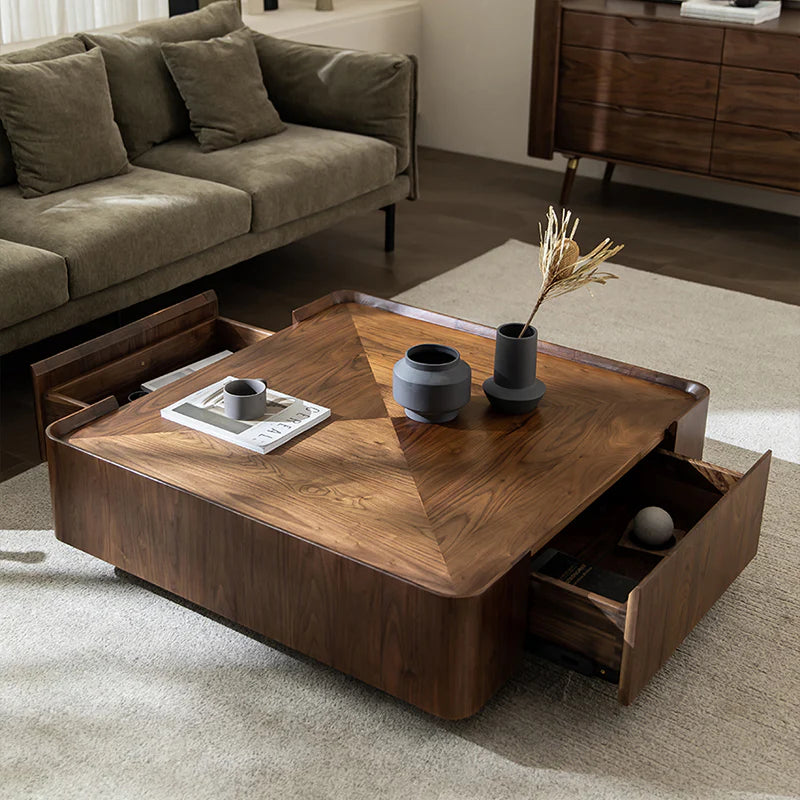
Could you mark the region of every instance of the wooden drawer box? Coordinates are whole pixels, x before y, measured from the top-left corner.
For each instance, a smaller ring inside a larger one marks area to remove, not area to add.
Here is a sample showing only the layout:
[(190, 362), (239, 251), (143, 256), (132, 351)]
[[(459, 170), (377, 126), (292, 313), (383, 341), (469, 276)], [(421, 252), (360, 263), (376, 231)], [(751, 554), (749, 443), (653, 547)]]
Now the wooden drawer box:
[[(619, 573), (637, 582), (625, 601), (611, 599), (536, 572), (531, 575), (528, 630), (533, 649), (568, 666), (619, 683), (619, 701), (628, 705), (756, 554), (771, 454), (766, 452), (745, 475), (658, 449), (654, 451), (558, 534), (548, 546), (573, 556), (585, 564)], [(667, 554), (619, 545), (627, 524), (639, 509), (649, 505), (663, 506), (672, 514), (677, 529), (686, 533)]]
[(573, 45), (608, 50), (718, 64), (722, 55), (723, 29), (700, 27), (628, 17), (586, 13), (564, 10), (562, 25), (562, 45)]
[(722, 64), (768, 70), (800, 74), (800, 36), (766, 34), (753, 31), (729, 29), (726, 32)]
[(800, 192), (800, 134), (718, 122), (715, 127), (711, 166), (711, 173), (716, 176), (762, 184)]
[(668, 115), (565, 100), (558, 103), (556, 130), (556, 148), (567, 153), (588, 154), (701, 173), (708, 173), (713, 131), (713, 121), (677, 117)]
[(721, 72), (717, 119), (721, 122), (756, 126), (779, 130), (800, 132), (800, 75), (724, 66)]
[(709, 119), (714, 119), (717, 97), (719, 68), (715, 65), (572, 46), (565, 46), (561, 48), (559, 98)]
[(226, 349), (234, 352), (270, 335), (269, 331), (220, 317), (215, 292), (209, 291), (32, 365), (38, 431), (42, 457), (46, 457), (44, 431), (49, 424), (109, 396), (114, 396), (119, 406), (127, 402), (128, 396), (139, 388), (142, 382), (162, 375)]

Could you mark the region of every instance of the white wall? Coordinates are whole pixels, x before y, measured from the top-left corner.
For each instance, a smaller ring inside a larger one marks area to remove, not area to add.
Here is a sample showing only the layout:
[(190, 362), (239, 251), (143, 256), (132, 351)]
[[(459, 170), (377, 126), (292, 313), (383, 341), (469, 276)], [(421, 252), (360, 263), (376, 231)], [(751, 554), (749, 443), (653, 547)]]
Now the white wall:
[[(420, 143), (427, 146), (563, 171), (565, 160), (560, 155), (550, 161), (528, 158), (527, 141), (534, 5), (533, 0), (421, 0), (423, 11), (422, 26)], [(647, 169), (618, 166), (614, 175), (615, 181), (653, 187), (777, 211), (800, 216), (800, 197), (716, 181), (669, 174)], [(600, 177), (604, 166), (601, 162), (583, 158), (577, 174)]]
[(245, 24), (264, 33), (314, 44), (321, 44), (338, 47), (388, 52), (398, 52), (421, 55), (421, 8), (418, 0), (334, 0), (334, 12), (316, 12), (314, 0), (280, 0), (280, 10), (258, 14), (242, 14)]

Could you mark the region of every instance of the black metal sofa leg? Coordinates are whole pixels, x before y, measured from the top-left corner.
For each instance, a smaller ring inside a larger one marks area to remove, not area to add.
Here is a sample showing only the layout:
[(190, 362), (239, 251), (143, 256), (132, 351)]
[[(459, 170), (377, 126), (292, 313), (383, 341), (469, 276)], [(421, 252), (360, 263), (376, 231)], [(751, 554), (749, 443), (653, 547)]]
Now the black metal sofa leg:
[(385, 234), (384, 249), (387, 253), (395, 251), (395, 220), (396, 204), (391, 204), (381, 209), (385, 214)]

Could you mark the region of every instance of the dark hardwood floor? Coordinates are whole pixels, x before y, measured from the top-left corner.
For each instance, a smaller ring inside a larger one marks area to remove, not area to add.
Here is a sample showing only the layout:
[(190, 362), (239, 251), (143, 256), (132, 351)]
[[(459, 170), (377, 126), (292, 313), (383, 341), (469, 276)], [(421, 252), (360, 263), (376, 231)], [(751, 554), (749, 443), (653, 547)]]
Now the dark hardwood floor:
[[(537, 223), (559, 196), (561, 173), (439, 151), (421, 150), (421, 200), (398, 206), (396, 253), (383, 254), (383, 215), (378, 212), (350, 219), (329, 230), (238, 265), (131, 308), (0, 358), (0, 481), (39, 463), (28, 367), (30, 363), (208, 288), (217, 291), (223, 315), (277, 330), (289, 323), (291, 310), (336, 288), (354, 288), (387, 298), (464, 262), (512, 238), (537, 243)], [(593, 241), (608, 235), (626, 245), (622, 262), (628, 266), (800, 305), (800, 223), (793, 217), (621, 184), (604, 188), (599, 180), (577, 177), (569, 206), (581, 217), (580, 240)]]

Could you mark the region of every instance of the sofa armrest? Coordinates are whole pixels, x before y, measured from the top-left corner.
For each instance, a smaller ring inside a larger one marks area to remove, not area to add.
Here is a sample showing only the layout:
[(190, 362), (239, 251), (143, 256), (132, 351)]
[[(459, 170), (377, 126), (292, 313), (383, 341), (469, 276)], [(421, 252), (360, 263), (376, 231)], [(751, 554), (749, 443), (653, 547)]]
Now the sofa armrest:
[(372, 53), (299, 43), (268, 36), (251, 30), (269, 96), (284, 121), (351, 132), (376, 137), (393, 145), (397, 151), (397, 173), (410, 175), (410, 200), (417, 197), (416, 123), (417, 111), (417, 62), (413, 56)]

